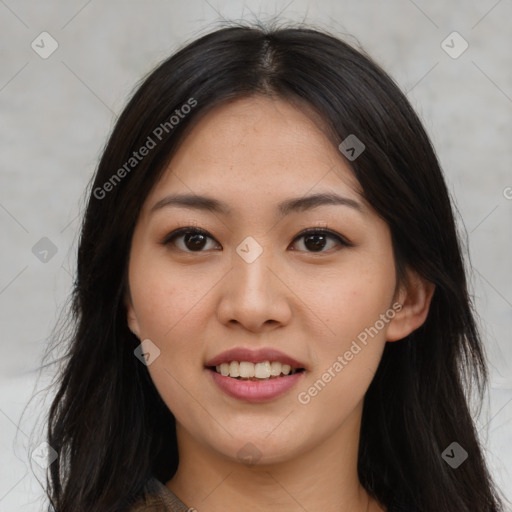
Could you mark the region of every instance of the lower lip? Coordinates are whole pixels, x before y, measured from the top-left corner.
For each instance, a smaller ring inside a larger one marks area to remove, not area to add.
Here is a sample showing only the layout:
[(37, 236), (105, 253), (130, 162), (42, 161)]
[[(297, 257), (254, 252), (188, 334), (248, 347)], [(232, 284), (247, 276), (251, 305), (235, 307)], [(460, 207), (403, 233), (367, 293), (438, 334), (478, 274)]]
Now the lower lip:
[(225, 393), (231, 397), (248, 402), (255, 403), (269, 401), (282, 395), (291, 389), (302, 378), (305, 371), (298, 372), (292, 375), (284, 376), (272, 379), (259, 381), (241, 380), (222, 375), (211, 369), (207, 369), (216, 385)]

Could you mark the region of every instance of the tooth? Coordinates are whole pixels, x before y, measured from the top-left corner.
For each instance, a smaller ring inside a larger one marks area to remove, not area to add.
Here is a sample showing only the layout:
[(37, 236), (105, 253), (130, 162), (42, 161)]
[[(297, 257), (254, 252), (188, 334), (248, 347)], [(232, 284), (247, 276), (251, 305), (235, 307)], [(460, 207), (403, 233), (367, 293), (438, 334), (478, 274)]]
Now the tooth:
[(271, 375), (276, 377), (280, 375), (281, 371), (282, 365), (280, 362), (274, 361), (271, 364)]
[(268, 379), (271, 377), (277, 377), (281, 375), (289, 375), (295, 373), (296, 369), (292, 370), (291, 366), (287, 364), (283, 364), (278, 361), (266, 361), (254, 364), (251, 362), (243, 361), (241, 362), (235, 361), (225, 362), (215, 367), (216, 371), (224, 376), (229, 376), (235, 378), (249, 378)]
[(255, 367), (255, 377), (263, 379), (269, 378), (271, 374), (271, 365), (269, 361), (264, 361), (266, 362), (261, 362), (256, 364)]
[(240, 377), (245, 378), (250, 378), (255, 376), (255, 366), (253, 363), (244, 361), (239, 363), (239, 369)]
[(239, 363), (236, 361), (231, 361), (231, 363), (229, 365), (229, 376), (232, 377), (238, 377), (240, 376)]

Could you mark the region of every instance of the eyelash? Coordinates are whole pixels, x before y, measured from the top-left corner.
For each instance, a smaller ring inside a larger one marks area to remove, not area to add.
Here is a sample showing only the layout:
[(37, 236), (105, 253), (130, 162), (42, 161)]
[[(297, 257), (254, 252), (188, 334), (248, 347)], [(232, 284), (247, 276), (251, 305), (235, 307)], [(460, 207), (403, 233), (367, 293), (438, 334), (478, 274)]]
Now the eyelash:
[[(336, 240), (341, 247), (349, 247), (354, 246), (349, 241), (339, 234), (326, 228), (309, 228), (302, 231), (293, 239), (292, 243), (300, 239), (309, 235), (325, 235), (329, 238)], [(200, 228), (192, 227), (188, 226), (177, 229), (167, 235), (161, 243), (166, 246), (172, 243), (179, 237), (188, 234), (198, 234), (203, 235), (210, 239), (215, 240), (207, 231)], [(301, 251), (313, 254), (326, 253), (331, 251), (332, 249), (316, 251)], [(196, 253), (207, 252), (203, 250), (196, 251), (177, 249), (186, 253)]]

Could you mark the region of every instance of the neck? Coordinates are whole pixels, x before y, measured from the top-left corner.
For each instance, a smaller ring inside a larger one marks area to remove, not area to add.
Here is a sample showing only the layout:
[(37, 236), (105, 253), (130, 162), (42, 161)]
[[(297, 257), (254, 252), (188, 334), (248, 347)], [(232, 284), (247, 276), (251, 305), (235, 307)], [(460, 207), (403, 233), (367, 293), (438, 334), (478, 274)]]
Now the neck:
[(325, 512), (361, 512), (382, 510), (370, 498), (359, 482), (357, 472), (358, 443), (362, 408), (362, 403), (339, 429), (324, 439), (320, 446), (306, 447), (298, 454), (276, 463), (268, 462), (249, 465), (228, 457), (199, 443), (178, 422), (176, 426), (180, 463), (175, 476), (165, 485), (188, 506), (204, 512), (227, 512), (243, 510), (264, 510), (270, 512), (302, 512), (306, 510), (321, 510)]

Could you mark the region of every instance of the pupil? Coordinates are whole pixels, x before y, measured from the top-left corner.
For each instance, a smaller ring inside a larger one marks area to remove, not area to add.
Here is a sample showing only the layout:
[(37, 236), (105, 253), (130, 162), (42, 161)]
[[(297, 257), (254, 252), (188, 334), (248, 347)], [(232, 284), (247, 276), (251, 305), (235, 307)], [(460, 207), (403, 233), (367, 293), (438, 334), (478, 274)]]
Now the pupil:
[(204, 245), (205, 240), (205, 236), (201, 234), (195, 233), (190, 233), (185, 235), (185, 243), (188, 249), (194, 250), (195, 249), (202, 249)]
[[(206, 237), (199, 233), (189, 233), (185, 235), (185, 243), (187, 247), (191, 250), (201, 250), (204, 246)], [(308, 249), (317, 252), (322, 250), (325, 246), (325, 235), (313, 234), (305, 237), (305, 244)]]
[[(314, 235), (309, 235), (305, 237), (305, 244), (307, 248), (312, 250), (315, 251), (319, 251), (325, 247), (325, 235), (313, 234)], [(312, 240), (313, 239), (314, 240), (312, 244), (308, 244), (308, 240)]]

